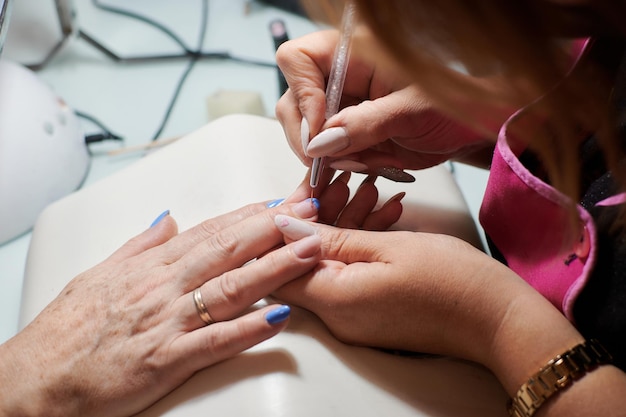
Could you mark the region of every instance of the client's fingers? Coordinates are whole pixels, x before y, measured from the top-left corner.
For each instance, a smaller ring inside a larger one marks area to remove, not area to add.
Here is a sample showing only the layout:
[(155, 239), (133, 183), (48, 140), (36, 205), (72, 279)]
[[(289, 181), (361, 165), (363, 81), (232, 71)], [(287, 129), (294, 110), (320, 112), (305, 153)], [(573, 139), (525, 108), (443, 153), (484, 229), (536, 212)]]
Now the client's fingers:
[(382, 231), (387, 230), (395, 223), (399, 220), (403, 210), (402, 200), (406, 194), (405, 192), (400, 192), (389, 199), (380, 209), (369, 214), (362, 224), (362, 229), (373, 231)]
[(311, 235), (269, 253), (265, 256), (242, 267), (226, 272), (219, 276), (210, 280), (199, 287), (200, 294), (189, 293), (181, 297), (177, 302), (182, 308), (182, 317), (188, 317), (186, 329), (191, 330), (212, 321), (222, 321), (230, 319), (243, 311), (287, 282), (304, 274), (312, 269), (320, 261), (320, 252), (321, 238), (316, 235)]
[(345, 171), (340, 174), (332, 183), (328, 185), (320, 195), (319, 199), (320, 201), (319, 222), (327, 224), (334, 224), (340, 214), (344, 208), (350, 196), (350, 189), (348, 185), (351, 175), (350, 171)]
[(178, 286), (184, 292), (188, 292), (198, 287), (208, 280), (240, 266), (275, 247), (282, 242), (282, 237), (274, 225), (274, 217), (279, 213), (294, 213), (303, 218), (313, 218), (317, 210), (317, 206), (310, 201), (305, 200), (297, 204), (282, 206), (271, 209), (265, 209), (256, 215), (244, 219), (199, 242), (171, 266), (176, 268), (174, 275), (179, 277)]
[(107, 262), (117, 262), (142, 253), (149, 249), (161, 245), (176, 236), (178, 232), (177, 224), (168, 211), (163, 211), (144, 232), (132, 238), (112, 254), (107, 260)]
[(189, 367), (189, 371), (193, 372), (233, 356), (275, 335), (287, 326), (290, 310), (289, 306), (271, 305), (230, 321), (216, 323), (186, 334), (177, 339), (172, 346), (172, 352), (175, 358), (179, 359), (182, 366)]
[(107, 261), (117, 262), (130, 257), (142, 254), (152, 248), (163, 245), (163, 250), (159, 258), (151, 258), (152, 262), (169, 264), (177, 260), (199, 242), (235, 223), (267, 209), (264, 203), (254, 203), (205, 221), (182, 233), (178, 234), (178, 226), (168, 210), (161, 213), (150, 225), (147, 230), (132, 238), (109, 257)]
[(362, 228), (363, 224), (376, 205), (378, 200), (378, 191), (375, 185), (376, 176), (367, 176), (361, 184), (350, 202), (348, 203), (335, 223), (338, 227), (354, 229)]
[(307, 219), (314, 219), (317, 215), (317, 207), (306, 202), (302, 201), (298, 203), (287, 204), (277, 207), (268, 208), (267, 202), (256, 203), (247, 205), (238, 209), (204, 221), (186, 231), (179, 234), (162, 246), (158, 256), (153, 256), (153, 254), (148, 254), (151, 260), (145, 262), (168, 265), (177, 261), (194, 248), (194, 247), (211, 238), (223, 230), (227, 228), (261, 213), (280, 213), (296, 215), (297, 217)]
[(303, 199), (311, 197), (311, 193), (315, 197), (321, 198), (324, 194), (328, 185), (332, 180), (336, 171), (330, 168), (324, 168), (318, 186), (314, 189), (311, 188), (310, 183), (310, 176), (311, 170), (309, 169), (305, 177), (295, 190), (284, 202), (294, 202), (303, 200)]
[(209, 238), (224, 229), (243, 220), (251, 217), (268, 209), (265, 203), (254, 203), (242, 207), (235, 210), (204, 221), (181, 233), (164, 247), (164, 252), (163, 254), (166, 258), (162, 260), (166, 264), (171, 263), (177, 260), (194, 247), (201, 242)]

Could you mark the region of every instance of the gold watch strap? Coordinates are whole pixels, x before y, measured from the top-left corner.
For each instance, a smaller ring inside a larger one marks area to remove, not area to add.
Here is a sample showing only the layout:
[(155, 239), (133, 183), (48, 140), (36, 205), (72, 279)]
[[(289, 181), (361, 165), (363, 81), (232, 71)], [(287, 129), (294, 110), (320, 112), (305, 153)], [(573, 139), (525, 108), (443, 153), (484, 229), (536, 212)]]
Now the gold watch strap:
[(609, 352), (595, 339), (591, 339), (552, 359), (523, 385), (512, 399), (509, 406), (509, 416), (514, 417), (531, 417), (546, 400), (559, 391), (567, 387), (573, 382), (600, 365), (610, 363), (612, 358)]

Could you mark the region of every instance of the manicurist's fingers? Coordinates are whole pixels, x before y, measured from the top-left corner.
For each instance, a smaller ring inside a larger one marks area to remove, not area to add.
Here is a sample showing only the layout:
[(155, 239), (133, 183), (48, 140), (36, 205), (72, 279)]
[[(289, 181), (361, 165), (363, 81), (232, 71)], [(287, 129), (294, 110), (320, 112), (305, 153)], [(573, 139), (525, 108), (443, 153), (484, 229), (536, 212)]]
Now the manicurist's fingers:
[(322, 238), (322, 259), (341, 262), (348, 264), (359, 262), (389, 262), (387, 251), (385, 243), (396, 244), (401, 241), (394, 238), (392, 233), (372, 235), (375, 232), (340, 228), (307, 221), (280, 214), (275, 217), (275, 225), (283, 235), (286, 242), (290, 242), (310, 235), (317, 234)]
[[(283, 125), (291, 125), (295, 128), (303, 117), (307, 120), (310, 132), (314, 134), (318, 133), (325, 119), (325, 95), (326, 77), (329, 73), (335, 46), (339, 35), (336, 31), (318, 31), (313, 34), (304, 36), (295, 41), (285, 42), (277, 49), (276, 60), (289, 85), (288, 93), (294, 97), (288, 101), (279, 102), (276, 107), (276, 115)], [(298, 133), (288, 140), (295, 143), (300, 140), (299, 127)], [(294, 108), (299, 110), (301, 116), (294, 119), (291, 112)]]
[(291, 89), (287, 91), (279, 100), (276, 107), (276, 112), (290, 147), (296, 156), (307, 166), (311, 166), (311, 158), (307, 157), (304, 151), (310, 138), (309, 135), (308, 123), (302, 116), (299, 110), (297, 101)]

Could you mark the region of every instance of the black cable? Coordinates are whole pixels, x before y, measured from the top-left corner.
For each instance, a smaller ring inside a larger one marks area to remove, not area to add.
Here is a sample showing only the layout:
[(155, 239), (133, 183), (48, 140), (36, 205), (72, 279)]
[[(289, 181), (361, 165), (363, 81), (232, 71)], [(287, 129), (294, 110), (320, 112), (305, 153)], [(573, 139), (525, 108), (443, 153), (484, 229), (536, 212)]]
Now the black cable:
[(105, 133), (98, 133), (96, 134), (90, 134), (85, 136), (85, 144), (88, 145), (99, 142), (102, 142), (106, 140), (113, 140), (120, 141), (124, 140), (120, 137)]
[(172, 97), (167, 108), (160, 125), (157, 129), (151, 140), (155, 141), (159, 138), (171, 116), (173, 109), (182, 90), (183, 85), (197, 62), (197, 58), (193, 58), (187, 65), (176, 86)]
[[(277, 51), (281, 45), (289, 40), (289, 36), (287, 32), (285, 22), (281, 19), (275, 19), (269, 24), (270, 33), (274, 41), (275, 51)], [(283, 95), (288, 88), (288, 84), (285, 77), (283, 73), (280, 69), (277, 69), (277, 73), (279, 90), (279, 97)]]
[(112, 140), (123, 141), (123, 138), (120, 136), (111, 132), (104, 124), (94, 117), (84, 112), (75, 110), (74, 112), (77, 117), (87, 120), (95, 125), (103, 131), (101, 133), (86, 135), (85, 138), (85, 143), (89, 144), (106, 140)]
[(199, 58), (197, 54), (201, 51), (204, 45), (204, 40), (206, 35), (208, 23), (208, 0), (202, 0), (202, 15), (199, 33), (197, 52), (192, 54), (192, 57), (179, 80), (173, 94), (165, 114), (162, 120), (161, 124), (152, 138), (152, 141), (156, 141), (160, 136), (170, 118), (172, 112), (175, 104), (182, 90), (183, 85), (197, 62)]
[[(211, 51), (193, 50), (187, 46), (183, 40), (170, 29), (155, 20), (140, 14), (101, 3), (99, 0), (91, 0), (94, 7), (110, 13), (116, 14), (141, 21), (161, 31), (183, 49), (183, 53), (149, 55), (141, 56), (121, 56), (108, 48), (80, 27), (76, 29), (77, 37), (83, 40), (115, 62), (122, 63), (137, 63), (170, 60), (177, 60), (193, 58), (193, 57), (204, 60), (228, 60), (244, 64), (277, 69), (277, 65), (273, 62), (264, 61), (243, 57), (233, 55), (225, 51)], [(42, 69), (62, 50), (64, 45), (72, 38), (71, 33), (64, 33), (63, 37), (51, 50), (42, 61), (32, 64), (25, 64), (26, 67), (34, 71), (38, 71)]]
[(171, 30), (164, 25), (143, 15), (103, 4), (98, 0), (91, 0), (94, 6), (105, 11), (141, 21), (158, 29), (180, 46), (183, 50), (182, 54), (159, 55), (153, 56), (120, 57), (103, 46), (83, 31), (79, 31), (82, 38), (116, 61), (132, 62), (148, 61), (170, 59), (189, 58), (190, 60), (177, 84), (161, 124), (153, 136), (152, 141), (157, 140), (166, 126), (184, 84), (198, 60), (213, 59), (229, 60), (245, 64), (277, 69), (277, 64), (233, 55), (227, 52), (203, 52), (204, 40), (206, 34), (208, 22), (208, 0), (202, 0), (203, 10), (198, 45), (195, 51), (190, 48)]
[(98, 9), (130, 18), (143, 22), (159, 30), (165, 34), (176, 43), (188, 54), (194, 53), (184, 42), (184, 41), (171, 30), (164, 25), (146, 16), (142, 15), (126, 10), (103, 4), (98, 0), (92, 0), (93, 5)]
[(233, 55), (225, 51), (203, 51), (202, 48), (194, 50), (188, 47), (182, 39), (169, 28), (153, 19), (131, 11), (104, 4), (99, 0), (92, 0), (92, 4), (97, 8), (107, 12), (138, 20), (151, 26), (163, 33), (182, 48), (183, 52), (179, 54), (170, 54), (139, 56), (122, 57), (107, 48), (83, 30), (79, 30), (79, 36), (113, 60), (117, 62), (142, 62), (164, 60), (195, 58), (204, 60), (211, 59), (229, 60), (244, 64), (259, 66), (276, 69), (277, 65), (273, 62), (264, 61)]

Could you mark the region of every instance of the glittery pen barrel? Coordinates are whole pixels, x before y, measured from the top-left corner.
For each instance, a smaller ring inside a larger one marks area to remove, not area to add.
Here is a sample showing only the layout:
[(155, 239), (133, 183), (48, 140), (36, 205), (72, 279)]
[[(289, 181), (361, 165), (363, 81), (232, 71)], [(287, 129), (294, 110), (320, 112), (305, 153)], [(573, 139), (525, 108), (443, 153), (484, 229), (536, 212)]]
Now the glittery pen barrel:
[[(352, 40), (356, 10), (352, 2), (347, 2), (342, 16), (341, 31), (341, 36), (334, 53), (333, 62), (326, 90), (326, 103), (325, 118), (328, 119), (338, 112), (347, 70)], [(314, 158), (311, 169), (310, 186), (313, 188), (317, 187), (324, 165), (324, 158)]]

